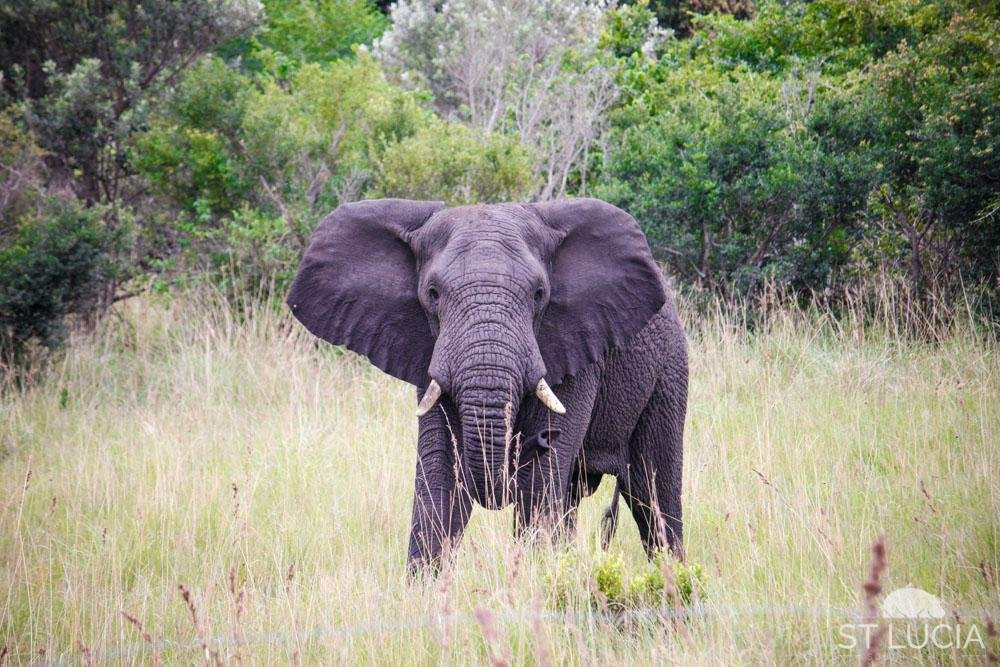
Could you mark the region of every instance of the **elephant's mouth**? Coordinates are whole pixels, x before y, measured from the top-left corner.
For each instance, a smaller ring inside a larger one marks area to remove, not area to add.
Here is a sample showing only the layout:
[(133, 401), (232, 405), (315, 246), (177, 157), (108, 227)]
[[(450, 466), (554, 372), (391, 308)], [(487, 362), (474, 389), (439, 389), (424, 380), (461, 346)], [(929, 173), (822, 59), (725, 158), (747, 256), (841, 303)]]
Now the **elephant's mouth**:
[[(547, 455), (558, 432), (551, 429), (544, 429), (526, 436), (514, 432), (521, 396), (516, 388), (523, 382), (519, 378), (531, 372), (513, 369), (505, 376), (499, 376), (497, 367), (473, 365), (455, 379), (441, 369), (435, 371), (418, 405), (417, 415), (422, 416), (431, 412), (445, 393), (455, 406), (461, 434), (461, 453), (458, 467), (462, 484), (473, 500), (486, 508), (501, 508), (508, 504), (516, 490), (516, 479), (519, 472)], [(550, 410), (562, 416), (566, 410), (544, 378), (543, 370), (526, 386), (535, 386), (534, 396)]]
[(493, 468), (485, 461), (481, 451), (464, 452), (461, 466), (464, 478), (464, 485), (475, 502), (488, 509), (502, 509), (512, 500), (517, 490), (518, 479), (533, 466), (543, 462), (550, 453), (561, 431), (546, 428), (526, 438), (522, 438), (520, 432), (513, 436), (507, 448), (507, 458), (503, 465)]
[(530, 465), (534, 462), (549, 454), (556, 439), (560, 434), (559, 429), (550, 429), (546, 428), (527, 438), (519, 441), (512, 454), (509, 463), (509, 471), (512, 478), (525, 466)]

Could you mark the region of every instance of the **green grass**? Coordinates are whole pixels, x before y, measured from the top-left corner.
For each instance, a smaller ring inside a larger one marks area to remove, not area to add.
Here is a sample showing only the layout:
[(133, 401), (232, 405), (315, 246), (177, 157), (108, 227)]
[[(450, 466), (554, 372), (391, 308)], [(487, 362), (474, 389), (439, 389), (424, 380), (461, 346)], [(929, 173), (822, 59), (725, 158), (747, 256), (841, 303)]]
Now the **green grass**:
[[(132, 301), (91, 336), (81, 337), (29, 389), (4, 392), (0, 418), (0, 644), (15, 663), (39, 659), (187, 663), (204, 659), (203, 641), (225, 661), (270, 662), (484, 663), (741, 664), (763, 661), (857, 663), (858, 652), (837, 647), (839, 626), (863, 606), (862, 583), (869, 574), (872, 542), (884, 532), (888, 551), (885, 591), (910, 584), (937, 594), (969, 624), (1000, 608), (996, 571), (1000, 568), (1000, 359), (996, 345), (961, 325), (936, 344), (907, 341), (887, 326), (866, 326), (778, 308), (754, 335), (721, 315), (690, 321), (691, 377), (684, 488), (687, 557), (705, 572), (701, 601), (684, 623), (640, 615), (626, 620), (593, 608), (589, 574), (599, 559), (598, 519), (612, 492), (609, 481), (582, 506), (579, 535), (570, 546), (520, 543), (511, 538), (511, 513), (478, 510), (460, 547), (439, 578), (410, 583), (403, 572), (415, 454), (414, 393), (355, 357), (316, 347), (297, 324), (264, 309), (239, 322), (227, 310), (186, 297), (169, 302)], [(611, 550), (630, 576), (646, 567), (634, 525), (625, 511)], [(579, 583), (561, 612), (552, 583), (568, 549)], [(928, 662), (984, 658), (984, 652), (923, 654)], [(178, 586), (190, 590), (194, 620)], [(140, 621), (151, 642), (122, 613)]]

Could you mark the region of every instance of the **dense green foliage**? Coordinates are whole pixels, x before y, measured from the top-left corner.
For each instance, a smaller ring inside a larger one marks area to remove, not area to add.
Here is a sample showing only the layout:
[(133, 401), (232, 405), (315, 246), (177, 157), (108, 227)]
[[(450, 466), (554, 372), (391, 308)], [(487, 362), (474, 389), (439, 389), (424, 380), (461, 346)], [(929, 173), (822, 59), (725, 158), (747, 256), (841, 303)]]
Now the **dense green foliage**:
[(180, 3), (167, 0), (92, 3), (77, 0), (15, 1), (0, 5), (0, 177), (0, 353), (17, 361), (34, 340), (48, 347), (60, 341), (66, 315), (87, 315), (112, 303), (121, 280), (143, 280), (157, 249), (149, 249), (150, 202), (144, 200), (147, 184), (137, 176), (128, 155), (138, 132), (146, 125), (149, 112), (160, 104), (197, 59), (255, 24), (259, 7), (248, 0), (208, 0)]
[(250, 28), (257, 20), (258, 6), (249, 0), (201, 0), (181, 3), (168, 0), (93, 3), (80, 0), (14, 1), (0, 7), (0, 68), (4, 94), (25, 101), (25, 119), (37, 133), (52, 165), (87, 204), (128, 196), (126, 179), (130, 172), (124, 154), (134, 131), (143, 125), (146, 111), (167, 93), (169, 85), (179, 79), (196, 58)]
[(873, 269), (900, 280), (918, 303), (956, 285), (961, 268), (967, 285), (988, 283), (996, 278), (1000, 235), (996, 212), (1000, 109), (999, 24), (993, 15), (950, 4), (899, 0), (883, 4), (822, 0), (797, 6), (764, 5), (755, 21), (739, 21), (729, 16), (708, 17), (691, 39), (664, 43), (659, 62), (624, 80), (626, 102), (616, 113), (612, 155), (597, 193), (633, 212), (650, 235), (656, 249), (678, 277), (731, 294), (749, 294), (769, 279), (794, 289), (831, 293), (858, 286)]
[(36, 144), (35, 136), (19, 127), (10, 112), (0, 112), (0, 272), (0, 367), (19, 366), (27, 359), (36, 342), (49, 347), (60, 342), (65, 332), (64, 321), (68, 314), (87, 315), (106, 304), (107, 294), (104, 289), (114, 276), (110, 257), (117, 248), (120, 236), (105, 223), (103, 207), (87, 207), (67, 193), (46, 190), (43, 185), (47, 175), (43, 159), (44, 153)]
[(18, 362), (32, 341), (36, 340), (46, 346), (61, 340), (63, 333), (63, 316), (70, 311), (81, 314), (98, 305), (103, 281), (108, 277), (107, 254), (110, 239), (96, 209), (83, 207), (75, 201), (56, 199), (47, 203), (40, 217), (31, 216), (23, 220), (15, 233), (0, 252), (0, 285), (0, 343), (8, 357), (5, 362)]
[(370, 193), (374, 196), (392, 196), (415, 199), (427, 198), (444, 200), (454, 204), (524, 200), (533, 189), (529, 151), (510, 136), (498, 134), (483, 134), (461, 125), (435, 121), (415, 134), (396, 143), (387, 149), (380, 162), (378, 183)]
[(259, 32), (249, 41), (241, 40), (222, 50), (231, 56), (239, 53), (244, 43), (252, 46), (243, 53), (249, 54), (269, 49), (291, 62), (329, 62), (352, 55), (352, 45), (368, 43), (381, 34), (387, 26), (387, 19), (367, 0), (264, 0), (264, 6), (268, 19)]
[[(864, 290), (874, 276), (903, 290), (907, 308), (947, 310), (957, 289), (981, 290), (987, 303), (999, 299), (1000, 205), (1000, 20), (995, 6), (961, 0), (762, 2), (711, 0), (641, 0), (609, 9), (594, 0), (539, 3), (509, 0), (483, 12), (467, 1), (404, 0), (389, 8), (366, 0), (266, 0), (106, 2), (96, 6), (74, 0), (9, 3), (0, 8), (0, 103), (3, 108), (0, 247), (8, 272), (38, 273), (38, 253), (55, 252), (46, 267), (67, 266), (67, 275), (0, 284), (6, 342), (28, 335), (48, 344), (64, 315), (102, 307), (123, 293), (209, 281), (238, 293), (288, 278), (314, 225), (339, 203), (376, 195), (439, 199), (453, 204), (581, 195), (600, 196), (631, 211), (646, 231), (654, 251), (680, 283), (732, 298), (752, 296), (769, 283), (832, 304)], [(44, 307), (18, 307), (32, 287), (77, 280), (55, 247), (42, 239), (56, 233), (79, 239), (96, 287), (67, 292)]]

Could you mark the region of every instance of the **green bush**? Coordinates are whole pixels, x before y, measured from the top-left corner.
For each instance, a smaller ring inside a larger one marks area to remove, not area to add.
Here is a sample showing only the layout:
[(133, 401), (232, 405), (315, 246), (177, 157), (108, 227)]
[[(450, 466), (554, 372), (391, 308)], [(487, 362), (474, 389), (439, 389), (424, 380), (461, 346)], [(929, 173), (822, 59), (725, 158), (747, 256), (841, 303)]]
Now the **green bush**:
[(371, 44), (388, 26), (388, 20), (370, 0), (264, 0), (265, 22), (256, 34), (231, 41), (219, 49), (219, 54), (231, 62), (238, 59), (250, 70), (257, 71), (276, 66), (284, 75), (305, 63), (327, 63), (352, 56), (354, 46)]
[(532, 174), (532, 166), (529, 152), (512, 137), (496, 134), (485, 134), (462, 125), (434, 120), (429, 126), (418, 131), (413, 135), (387, 147), (381, 158), (375, 184), (371, 194), (376, 196), (442, 200), (451, 205), (525, 200), (536, 187)]
[(132, 156), (141, 174), (156, 187), (156, 192), (202, 227), (219, 228), (237, 211), (249, 206), (277, 216), (289, 213), (303, 227), (297, 231), (307, 235), (316, 218), (298, 220), (298, 213), (323, 213), (345, 200), (358, 199), (370, 185), (378, 156), (390, 145), (410, 136), (428, 123), (430, 115), (419, 107), (416, 96), (388, 85), (372, 58), (364, 57), (349, 61), (340, 61), (323, 66), (311, 62), (301, 66), (286, 80), (264, 74), (250, 76), (214, 57), (193, 68), (179, 85), (169, 104), (156, 114), (148, 130), (138, 140)]
[(893, 279), (915, 297), (909, 305), (949, 304), (957, 291), (976, 285), (994, 291), (1000, 264), (996, 175), (1000, 170), (1000, 25), (993, 10), (955, 3), (896, 0), (881, 4), (834, 0), (807, 3), (764, 3), (755, 19), (746, 22), (722, 15), (701, 18), (691, 39), (666, 41), (655, 60), (637, 56), (627, 34), (616, 39), (633, 51), (621, 60), (622, 97), (594, 193), (632, 212), (647, 233), (655, 253), (683, 283), (699, 285), (730, 298), (754, 295), (770, 283), (801, 295), (818, 295), (827, 302), (863, 285), (873, 273)]
[(822, 288), (835, 283), (838, 269), (847, 261), (854, 214), (864, 204), (871, 167), (861, 156), (826, 151), (821, 137), (807, 127), (808, 119), (789, 112), (791, 89), (813, 85), (793, 76), (771, 81), (740, 70), (721, 77), (692, 66), (675, 71), (622, 114), (602, 181), (594, 193), (630, 211), (646, 231), (655, 254), (670, 266), (671, 273), (684, 281), (732, 295), (749, 294), (771, 280), (795, 289)]
[(24, 216), (35, 209), (44, 180), (45, 172), (43, 160), (44, 152), (37, 144), (34, 134), (23, 129), (19, 123), (17, 109), (13, 106), (0, 111), (0, 236), (12, 233), (14, 224)]
[(223, 284), (234, 292), (261, 288), (261, 282), (277, 278), (280, 286), (293, 269), (314, 226), (338, 204), (363, 197), (374, 182), (381, 154), (429, 123), (431, 116), (419, 106), (417, 97), (387, 84), (371, 57), (362, 57), (325, 64), (304, 63), (283, 80), (267, 72), (250, 75), (218, 58), (210, 58), (190, 70), (178, 86), (170, 102), (155, 114), (149, 129), (138, 138), (133, 153), (134, 164), (153, 188), (162, 206), (175, 212), (170, 227), (178, 238), (179, 282), (187, 272), (194, 278)]
[(104, 226), (99, 209), (84, 207), (70, 199), (50, 197), (38, 213), (26, 216), (0, 238), (0, 346), (5, 362), (17, 365), (33, 341), (50, 348), (61, 342), (65, 332), (65, 318), (69, 315), (86, 315), (97, 306), (112, 268), (109, 259), (116, 237)]
[(263, 45), (301, 62), (326, 62), (352, 55), (351, 47), (357, 44), (369, 44), (388, 27), (388, 21), (369, 0), (268, 0), (264, 3), (268, 19), (260, 38)]
[[(909, 289), (917, 296), (941, 283), (994, 284), (1000, 264), (1000, 228), (993, 203), (998, 193), (997, 176), (1000, 172), (1000, 34), (1000, 20), (970, 13), (953, 17), (949, 24), (911, 46), (905, 42), (870, 69), (850, 97), (850, 107), (828, 122), (840, 140), (852, 148), (861, 145), (878, 165), (878, 176), (871, 188), (865, 219), (870, 231), (866, 266), (878, 265), (906, 279)], [(904, 249), (901, 254), (880, 252), (886, 246)]]
[(239, 203), (252, 195), (258, 185), (244, 167), (240, 144), (245, 114), (253, 86), (251, 79), (217, 58), (207, 58), (187, 72), (167, 103), (155, 115), (149, 128), (137, 138), (132, 153), (132, 162), (144, 178), (156, 191), (189, 212), (194, 212), (199, 205), (213, 212), (228, 212), (238, 207)]
[(663, 604), (688, 606), (704, 596), (705, 577), (701, 567), (696, 564), (690, 564), (675, 560), (661, 553), (656, 558), (648, 570), (633, 577), (629, 583), (626, 599), (631, 606), (638, 608)]
[(882, 2), (857, 2), (853, 0), (816, 0), (812, 2), (776, 2), (772, 0), (760, 4), (758, 15), (751, 21), (738, 21), (724, 14), (703, 17), (695, 23), (700, 28), (695, 46), (717, 63), (729, 66), (746, 67), (755, 71), (777, 73), (805, 63), (821, 66), (824, 72), (841, 74), (862, 67), (890, 52), (906, 39), (913, 42), (945, 25), (951, 14), (961, 7), (958, 3), (917, 0), (889, 0)]
[(557, 609), (567, 609), (575, 598), (579, 598), (581, 592), (589, 591), (588, 602), (592, 608), (616, 612), (622, 612), (668, 606), (689, 606), (704, 597), (705, 576), (700, 566), (675, 560), (672, 556), (659, 551), (651, 561), (647, 562), (630, 578), (625, 564), (619, 556), (608, 553), (601, 554), (589, 567), (581, 561), (578, 553), (569, 551), (561, 556), (554, 572), (548, 579), (548, 585)]
[(628, 590), (624, 565), (619, 557), (609, 554), (595, 565), (592, 573), (592, 577), (600, 596), (594, 595), (594, 606), (608, 605), (615, 608), (624, 607), (627, 601), (627, 595)]
[(144, 187), (134, 181), (125, 155), (133, 135), (145, 126), (149, 110), (158, 104), (163, 93), (197, 57), (252, 28), (259, 19), (259, 3), (227, 0), (144, 0), (140, 3), (117, 0), (94, 3), (59, 1), (5, 3), (0, 10), (0, 86), (25, 106), (25, 114), (48, 153), (47, 160), (53, 173), (84, 202), (108, 204), (111, 217), (117, 215), (119, 199), (127, 199)]

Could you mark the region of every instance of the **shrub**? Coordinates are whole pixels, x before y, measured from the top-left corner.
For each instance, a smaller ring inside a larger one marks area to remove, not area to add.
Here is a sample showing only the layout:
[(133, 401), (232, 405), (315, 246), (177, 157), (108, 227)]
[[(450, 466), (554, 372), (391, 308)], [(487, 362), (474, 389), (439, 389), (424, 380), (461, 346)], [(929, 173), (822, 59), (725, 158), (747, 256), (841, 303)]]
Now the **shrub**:
[[(657, 555), (652, 565), (645, 573), (641, 573), (632, 578), (627, 589), (627, 599), (630, 605), (637, 607), (653, 606), (665, 603), (687, 606), (703, 595), (704, 575), (700, 565), (690, 564), (675, 560), (661, 553)], [(671, 575), (668, 581), (667, 572)]]
[(534, 189), (535, 183), (532, 173), (529, 151), (514, 139), (503, 135), (482, 133), (459, 124), (434, 121), (430, 126), (388, 147), (382, 157), (372, 195), (420, 199), (440, 199), (451, 205), (525, 200)]
[(879, 166), (878, 180), (872, 188), (865, 218), (877, 243), (867, 247), (903, 246), (903, 253), (868, 254), (866, 267), (877, 263), (889, 268), (893, 276), (904, 277), (912, 294), (919, 296), (932, 287), (949, 284), (957, 292), (960, 274), (966, 284), (995, 283), (1000, 262), (1000, 229), (992, 203), (1000, 191), (995, 179), (1000, 170), (1000, 40), (1000, 21), (973, 14), (954, 16), (949, 24), (911, 47), (906, 43), (871, 67), (851, 97), (852, 108), (829, 125), (840, 130), (838, 138), (850, 144), (865, 146)]
[(834, 283), (848, 256), (853, 217), (864, 204), (871, 166), (862, 156), (826, 151), (821, 138), (809, 129), (806, 98), (825, 94), (818, 81), (793, 75), (775, 81), (738, 71), (721, 76), (689, 66), (673, 72), (622, 113), (602, 182), (594, 193), (632, 212), (648, 235), (655, 254), (670, 265), (671, 273), (684, 281), (732, 295), (754, 293), (770, 280), (800, 290), (821, 289)]
[(52, 348), (62, 341), (65, 330), (64, 322), (67, 315), (86, 315), (97, 306), (102, 295), (102, 289), (111, 273), (109, 254), (115, 238), (103, 223), (99, 209), (84, 207), (72, 199), (49, 197), (39, 213), (26, 216), (0, 239), (0, 345), (5, 363), (19, 364), (32, 342)]
[(602, 554), (588, 567), (580, 562), (579, 554), (568, 552), (561, 556), (554, 574), (549, 577), (548, 584), (557, 608), (565, 610), (580, 591), (590, 590), (589, 603), (592, 608), (617, 612), (640, 610), (668, 605), (690, 606), (704, 595), (705, 577), (700, 566), (675, 560), (671, 555), (660, 552), (650, 561), (645, 563), (635, 575), (629, 578), (625, 564), (619, 556), (608, 553)]
[(268, 18), (261, 36), (262, 44), (301, 62), (327, 62), (351, 55), (352, 45), (369, 43), (383, 32), (388, 24), (386, 17), (368, 0), (268, 0), (264, 3)]
[(229, 61), (239, 58), (247, 69), (258, 71), (275, 64), (286, 74), (305, 62), (325, 63), (351, 57), (355, 45), (368, 44), (383, 33), (388, 24), (387, 19), (370, 0), (263, 0), (266, 20), (256, 35), (235, 39), (218, 50)]
[(770, 283), (804, 297), (815, 295), (834, 304), (849, 290), (860, 290), (875, 272), (904, 287), (918, 316), (943, 305), (945, 318), (956, 293), (971, 286), (997, 292), (998, 245), (996, 172), (1000, 169), (1000, 45), (996, 12), (986, 8), (917, 0), (859, 3), (848, 0), (820, 0), (810, 3), (764, 3), (756, 19), (741, 22), (730, 16), (703, 17), (691, 39), (665, 42), (656, 63), (635, 56), (635, 39), (617, 38), (626, 47), (620, 79), (623, 93), (595, 194), (631, 211), (647, 233), (653, 250), (682, 282), (705, 287), (728, 298), (756, 296)]
[(17, 122), (17, 115), (13, 106), (0, 111), (0, 234), (11, 233), (9, 226), (36, 207), (39, 192), (43, 185), (44, 177), (43, 151), (38, 146), (32, 133), (23, 130)]
[(207, 58), (187, 72), (174, 91), (169, 100), (155, 115), (149, 128), (137, 138), (132, 153), (132, 162), (144, 178), (157, 192), (190, 212), (196, 211), (196, 202), (214, 212), (227, 212), (235, 209), (259, 187), (244, 167), (240, 146), (245, 115), (253, 84), (250, 78), (216, 58)]
[(594, 606), (600, 606), (604, 604), (613, 607), (625, 607), (627, 600), (626, 594), (628, 590), (626, 583), (626, 577), (624, 565), (619, 557), (609, 554), (596, 564), (592, 572), (592, 577), (600, 596), (594, 595)]
[[(432, 115), (419, 107), (417, 97), (388, 84), (370, 56), (324, 64), (302, 63), (284, 80), (263, 72), (252, 76), (214, 56), (193, 68), (178, 86), (170, 102), (158, 111), (133, 151), (133, 160), (163, 206), (174, 214), (170, 225), (178, 236), (182, 270), (224, 285), (234, 291), (259, 289), (261, 281), (287, 277), (314, 226), (338, 204), (360, 198), (372, 186), (381, 153), (427, 125)], [(241, 277), (233, 283), (234, 266)]]
[[(144, 126), (147, 112), (158, 100), (160, 94), (199, 56), (249, 29), (259, 20), (260, 4), (251, 0), (193, 0), (181, 3), (171, 0), (145, 0), (141, 3), (117, 1), (99, 2), (22, 2), (0, 10), (0, 85), (26, 105), (26, 112), (48, 156), (50, 167), (83, 201), (113, 205), (135, 192), (125, 154), (132, 135)], [(110, 217), (118, 212), (112, 205)]]

